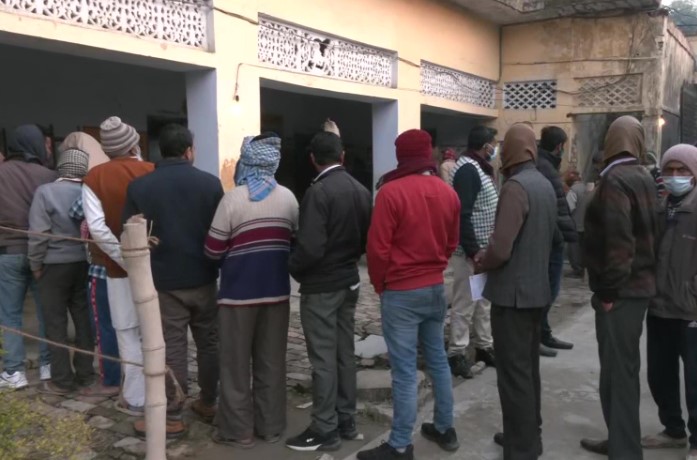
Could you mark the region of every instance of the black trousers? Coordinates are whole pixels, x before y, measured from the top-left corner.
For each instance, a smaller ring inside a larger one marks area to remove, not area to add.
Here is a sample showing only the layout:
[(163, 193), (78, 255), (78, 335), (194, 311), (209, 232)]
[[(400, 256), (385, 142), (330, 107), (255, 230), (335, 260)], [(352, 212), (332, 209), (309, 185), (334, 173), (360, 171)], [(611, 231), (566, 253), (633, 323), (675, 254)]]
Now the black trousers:
[(502, 408), (504, 437), (504, 460), (537, 460), (541, 441), (541, 428), (542, 424), (540, 394), (539, 348), (541, 329), (541, 319), (545, 308), (520, 309), (493, 305), (491, 312), (492, 331), (497, 362), (496, 368), (499, 394)]
[(649, 299), (618, 299), (609, 313), (603, 310), (600, 300), (595, 295), (591, 301), (596, 313), (596, 333), (598, 344), (601, 369), (600, 374), (600, 397), (604, 418), (608, 429), (609, 441), (609, 460), (641, 460), (643, 456), (641, 444), (641, 436), (639, 412), (640, 402), (640, 342), (644, 319), (649, 303)]
[[(86, 262), (73, 263), (44, 265), (42, 277), (38, 280), (38, 288), (43, 308), (46, 334), (47, 339), (63, 344), (68, 344), (68, 312), (72, 319), (75, 329), (75, 347), (93, 352), (94, 344), (86, 295), (88, 266)], [(78, 353), (74, 353), (71, 367), (70, 351), (50, 345), (51, 357), (51, 382), (62, 389), (73, 389), (78, 385), (89, 385), (94, 379), (93, 356)]]
[(649, 387), (659, 410), (659, 418), (669, 436), (682, 439), (687, 436), (685, 422), (682, 415), (680, 387), (680, 360), (682, 359), (684, 370), (684, 380), (688, 413), (687, 427), (690, 433), (690, 449), (697, 449), (697, 322), (674, 319), (666, 319), (648, 315), (647, 320), (647, 366)]

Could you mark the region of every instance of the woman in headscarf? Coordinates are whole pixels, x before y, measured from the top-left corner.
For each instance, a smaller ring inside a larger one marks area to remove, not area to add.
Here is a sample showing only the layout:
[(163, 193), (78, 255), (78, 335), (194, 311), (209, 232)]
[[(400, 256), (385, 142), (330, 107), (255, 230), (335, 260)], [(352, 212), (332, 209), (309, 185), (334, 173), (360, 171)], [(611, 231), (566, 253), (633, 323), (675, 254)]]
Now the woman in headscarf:
[[(220, 398), (218, 414), (218, 429), (213, 438), (215, 442), (247, 448), (253, 447), (255, 436), (270, 442), (278, 441), (286, 426), (285, 358), (289, 315), (290, 286), (288, 264), (291, 237), (298, 224), (298, 203), (291, 191), (277, 183), (274, 177), (280, 161), (281, 138), (272, 133), (266, 133), (251, 139), (245, 138), (235, 177), (237, 187), (226, 194), (219, 205), (205, 244), (206, 255), (214, 259), (222, 259), (219, 300), (220, 362)], [(250, 383), (250, 363), (253, 363), (253, 389)]]
[(99, 142), (95, 138), (84, 132), (73, 132), (67, 136), (59, 147), (59, 151), (63, 152), (70, 149), (77, 149), (89, 154), (89, 169), (106, 162), (110, 160), (104, 152)]

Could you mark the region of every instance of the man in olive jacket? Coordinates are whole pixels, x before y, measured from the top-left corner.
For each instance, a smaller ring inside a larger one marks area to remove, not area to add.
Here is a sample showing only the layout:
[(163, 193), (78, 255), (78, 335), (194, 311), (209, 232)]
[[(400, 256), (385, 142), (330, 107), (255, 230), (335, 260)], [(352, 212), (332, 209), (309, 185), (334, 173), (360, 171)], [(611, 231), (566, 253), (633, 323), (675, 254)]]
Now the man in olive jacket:
[(648, 381), (651, 392), (659, 410), (659, 417), (664, 429), (661, 433), (645, 437), (642, 441), (643, 448), (684, 448), (688, 441), (685, 421), (682, 416), (680, 390), (680, 358), (683, 363), (687, 406), (690, 453), (687, 458), (691, 460), (697, 459), (697, 262), (697, 190), (694, 185), (697, 174), (697, 147), (681, 144), (671, 148), (664, 154), (661, 164), (663, 179), (668, 195), (659, 212), (659, 222), (661, 226), (657, 271), (657, 294), (650, 305), (647, 320), (647, 349)]

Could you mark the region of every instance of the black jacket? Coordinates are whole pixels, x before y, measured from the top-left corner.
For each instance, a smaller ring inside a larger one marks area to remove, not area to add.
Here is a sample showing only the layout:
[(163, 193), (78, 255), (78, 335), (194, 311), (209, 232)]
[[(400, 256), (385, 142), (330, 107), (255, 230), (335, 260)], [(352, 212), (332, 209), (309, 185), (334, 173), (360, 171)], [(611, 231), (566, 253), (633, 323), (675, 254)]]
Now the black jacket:
[(360, 281), (357, 263), (365, 250), (372, 207), (372, 195), (366, 188), (348, 174), (343, 166), (330, 170), (316, 179), (306, 193), (300, 207), (299, 228), (289, 262), (289, 273), (301, 284), (300, 292), (304, 294), (332, 292), (350, 287)]
[(561, 158), (539, 147), (538, 152), (537, 168), (548, 180), (554, 188), (557, 201), (557, 226), (565, 242), (574, 242), (578, 241), (578, 233), (567, 202), (560, 172)]

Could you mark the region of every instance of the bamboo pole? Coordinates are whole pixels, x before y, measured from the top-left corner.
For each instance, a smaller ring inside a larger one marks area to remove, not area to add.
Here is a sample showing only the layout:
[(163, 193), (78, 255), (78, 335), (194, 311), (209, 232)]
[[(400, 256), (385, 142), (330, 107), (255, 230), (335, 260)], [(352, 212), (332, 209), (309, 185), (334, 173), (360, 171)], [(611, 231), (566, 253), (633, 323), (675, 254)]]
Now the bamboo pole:
[(124, 260), (127, 268), (129, 282), (138, 316), (142, 338), (142, 347), (144, 363), (145, 385), (146, 460), (166, 460), (166, 413), (167, 405), (165, 387), (165, 349), (158, 297), (155, 289), (151, 270), (149, 245), (146, 221), (141, 215), (131, 217), (124, 226), (121, 243)]

